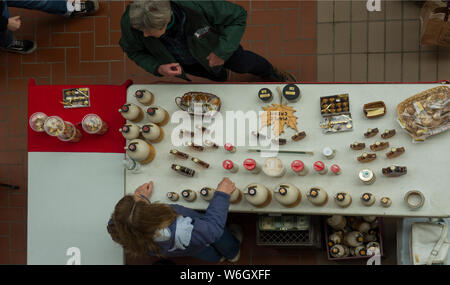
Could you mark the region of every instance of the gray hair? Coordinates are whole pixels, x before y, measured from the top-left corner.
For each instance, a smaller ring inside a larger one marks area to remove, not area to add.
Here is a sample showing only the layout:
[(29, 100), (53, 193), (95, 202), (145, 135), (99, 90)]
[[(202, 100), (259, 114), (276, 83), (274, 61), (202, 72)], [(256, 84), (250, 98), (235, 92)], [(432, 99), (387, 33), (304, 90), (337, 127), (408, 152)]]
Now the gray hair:
[(130, 4), (130, 8), (129, 13), (131, 26), (138, 30), (155, 29), (159, 30), (163, 28), (167, 24), (170, 19), (171, 13), (171, 8), (169, 0), (140, 0), (138, 1), (134, 1)]

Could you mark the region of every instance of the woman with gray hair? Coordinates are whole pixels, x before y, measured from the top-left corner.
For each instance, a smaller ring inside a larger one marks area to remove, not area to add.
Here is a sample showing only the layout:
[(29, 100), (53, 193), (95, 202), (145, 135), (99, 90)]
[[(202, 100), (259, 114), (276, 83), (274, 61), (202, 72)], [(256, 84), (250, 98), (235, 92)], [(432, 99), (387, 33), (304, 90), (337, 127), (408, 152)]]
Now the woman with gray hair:
[(266, 59), (250, 51), (244, 50), (240, 44), (241, 39), (245, 31), (247, 13), (241, 6), (225, 1), (212, 1), (146, 0), (132, 2), (127, 8), (121, 19), (122, 36), (119, 43), (129, 58), (145, 70), (157, 76), (179, 77), (189, 81), (186, 73), (216, 81), (226, 81), (228, 77), (227, 69), (237, 73), (250, 73), (261, 77), (265, 81), (278, 82), (297, 81), (292, 75), (274, 68)]

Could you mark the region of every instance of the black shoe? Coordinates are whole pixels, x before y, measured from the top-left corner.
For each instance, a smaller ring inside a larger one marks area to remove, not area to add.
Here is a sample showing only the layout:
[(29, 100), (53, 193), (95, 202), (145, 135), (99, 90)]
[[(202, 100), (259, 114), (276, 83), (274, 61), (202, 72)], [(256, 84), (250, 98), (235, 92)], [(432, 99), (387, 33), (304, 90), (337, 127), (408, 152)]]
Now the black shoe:
[(263, 78), (263, 81), (266, 82), (297, 82), (297, 80), (294, 75), (286, 71), (279, 70), (276, 68), (274, 68), (274, 72), (271, 76)]
[(74, 9), (69, 9), (69, 11), (73, 10), (73, 11), (70, 15), (70, 17), (79, 17), (91, 15), (95, 14), (99, 9), (99, 4), (98, 0), (88, 0), (84, 1), (78, 0), (69, 0), (68, 5), (72, 5)]
[(36, 43), (32, 41), (28, 40), (14, 40), (12, 44), (8, 47), (5, 48), (3, 47), (0, 48), (1, 50), (9, 52), (13, 52), (23, 54), (29, 54), (35, 51), (37, 47)]

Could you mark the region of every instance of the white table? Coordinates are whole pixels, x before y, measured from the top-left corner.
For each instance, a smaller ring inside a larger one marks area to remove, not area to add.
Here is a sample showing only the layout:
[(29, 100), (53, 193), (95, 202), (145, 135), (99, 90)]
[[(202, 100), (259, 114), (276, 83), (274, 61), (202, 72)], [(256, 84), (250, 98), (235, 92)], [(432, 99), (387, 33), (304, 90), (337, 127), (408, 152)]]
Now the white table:
[(28, 152), (28, 227), (27, 250), (27, 265), (59, 265), (70, 264), (93, 265), (111, 265), (124, 263), (123, 249), (117, 243), (113, 242), (106, 228), (107, 223), (116, 203), (123, 197), (124, 173), (122, 162), (124, 154), (116, 153), (46, 152)]
[[(293, 149), (314, 150), (314, 156), (278, 154), (287, 169), (293, 159), (302, 159), (310, 169), (310, 173), (305, 177), (296, 176), (288, 169), (285, 176), (278, 178), (271, 178), (262, 173), (255, 175), (247, 173), (243, 170), (242, 163), (245, 159), (251, 157), (261, 164), (266, 160), (256, 153), (248, 153), (245, 147), (238, 148), (237, 153), (229, 154), (222, 148), (200, 152), (193, 151), (184, 146), (175, 148), (210, 163), (210, 169), (201, 169), (190, 161), (183, 161), (169, 154), (169, 150), (173, 148), (171, 141), (171, 132), (178, 124), (169, 122), (164, 128), (165, 136), (163, 141), (153, 145), (156, 150), (156, 157), (153, 162), (143, 167), (141, 173), (126, 173), (126, 193), (132, 193), (141, 184), (153, 179), (155, 187), (151, 200), (170, 203), (165, 194), (170, 191), (180, 192), (185, 189), (192, 189), (198, 191), (205, 186), (216, 187), (222, 177), (229, 176), (240, 190), (250, 183), (259, 182), (273, 190), (279, 183), (292, 183), (301, 189), (303, 196), (301, 203), (293, 208), (286, 208), (273, 199), (266, 208), (256, 208), (243, 199), (240, 203), (230, 206), (230, 212), (307, 214), (320, 215), (340, 214), (347, 215), (359, 215), (429, 217), (450, 217), (450, 177), (449, 173), (450, 157), (449, 147), (450, 141), (450, 131), (433, 137), (420, 144), (412, 144), (410, 136), (402, 130), (396, 120), (395, 107), (403, 100), (422, 91), (440, 84), (298, 84), (302, 93), (302, 99), (294, 104), (288, 104), (297, 110), (298, 128), (306, 131), (308, 137), (298, 142), (290, 142), (281, 149)], [(127, 94), (128, 102), (139, 104), (132, 95), (139, 89), (147, 89), (155, 94), (155, 104), (166, 108), (171, 115), (178, 109), (173, 99), (189, 91), (199, 91), (217, 94), (222, 100), (222, 112), (241, 110), (245, 112), (252, 110), (262, 111), (261, 106), (267, 106), (258, 100), (256, 94), (260, 88), (267, 87), (276, 95), (273, 103), (278, 103), (278, 94), (275, 88), (284, 85), (261, 84), (228, 84), (219, 85), (133, 85), (128, 88)], [(319, 97), (343, 93), (348, 93), (350, 97), (350, 109), (354, 123), (354, 131), (336, 134), (323, 134), (319, 126), (320, 118)], [(355, 141), (365, 142), (368, 153), (368, 146), (378, 140), (382, 140), (379, 134), (373, 138), (365, 139), (363, 135), (368, 129), (377, 127), (381, 131), (396, 128), (397, 134), (388, 140), (391, 146), (405, 146), (406, 153), (396, 159), (386, 159), (384, 150), (376, 153), (378, 157), (375, 161), (364, 164), (357, 162), (355, 158), (363, 152), (349, 150), (349, 145)], [(370, 120), (364, 117), (362, 110), (364, 103), (383, 100), (387, 107), (387, 114), (380, 118)], [(329, 200), (326, 206), (320, 207), (312, 205), (306, 198), (306, 192), (313, 186), (320, 186), (329, 193)], [(413, 211), (408, 208), (404, 201), (404, 195), (411, 190), (419, 190), (425, 195), (425, 203), (421, 209)], [(318, 160), (324, 161), (328, 167), (335, 162), (341, 166), (343, 174), (336, 176), (330, 173), (323, 176), (313, 173), (312, 164)], [(409, 174), (396, 178), (389, 178), (381, 174), (381, 168), (392, 165), (407, 166)], [(331, 197), (338, 192), (348, 192), (354, 198), (351, 206), (345, 209), (339, 208)], [(195, 178), (184, 177), (170, 169), (172, 162), (196, 169), (197, 173)], [(358, 172), (364, 168), (372, 169), (376, 175), (376, 182), (372, 185), (364, 185), (358, 178)], [(185, 202), (181, 197), (177, 203), (195, 209), (206, 209), (208, 203), (199, 197), (193, 202)], [(240, 165), (240, 171), (234, 175), (221, 168), (224, 159), (230, 159)], [(360, 201), (360, 195), (365, 192), (373, 193), (377, 199), (376, 203), (370, 207), (363, 206)], [(325, 160), (321, 155), (321, 149), (326, 146), (330, 146), (338, 151), (333, 160)], [(378, 200), (385, 195), (393, 200), (391, 208), (383, 208)], [(284, 136), (289, 141), (294, 131), (287, 128)], [(145, 119), (141, 123), (149, 122)]]

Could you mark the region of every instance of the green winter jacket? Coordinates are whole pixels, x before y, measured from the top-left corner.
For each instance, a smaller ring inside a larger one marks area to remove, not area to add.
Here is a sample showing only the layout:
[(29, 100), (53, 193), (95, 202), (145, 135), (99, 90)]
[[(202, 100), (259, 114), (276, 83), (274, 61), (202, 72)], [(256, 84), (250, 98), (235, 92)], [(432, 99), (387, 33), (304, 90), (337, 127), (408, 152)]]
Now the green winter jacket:
[[(181, 7), (186, 14), (186, 21), (184, 29), (189, 50), (192, 56), (209, 72), (216, 74), (220, 73), (222, 66), (210, 67), (209, 62), (206, 58), (211, 52), (226, 61), (238, 48), (245, 30), (247, 13), (241, 6), (225, 1), (179, 1), (173, 0), (172, 3)], [(131, 27), (129, 15), (129, 8), (128, 6), (121, 20), (121, 24), (122, 36), (119, 42), (120, 45), (129, 58), (145, 70), (157, 76), (161, 76), (157, 71), (158, 67), (163, 64), (176, 63), (175, 59), (159, 39), (151, 37), (144, 37), (142, 32)], [(183, 70), (181, 78), (189, 81)]]

